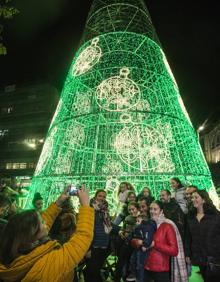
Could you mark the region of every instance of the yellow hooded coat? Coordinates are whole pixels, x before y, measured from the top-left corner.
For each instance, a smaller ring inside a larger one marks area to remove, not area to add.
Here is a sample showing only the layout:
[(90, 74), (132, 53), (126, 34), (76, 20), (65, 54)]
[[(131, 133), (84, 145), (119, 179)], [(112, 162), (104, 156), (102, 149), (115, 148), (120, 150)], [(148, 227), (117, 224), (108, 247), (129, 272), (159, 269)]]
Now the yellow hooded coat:
[[(0, 280), (7, 282), (17, 281), (28, 282), (35, 282), (39, 281), (44, 282), (73, 282), (74, 269), (83, 258), (89, 247), (93, 239), (94, 217), (94, 210), (90, 207), (84, 206), (80, 208), (77, 223), (76, 230), (70, 240), (62, 246), (56, 241), (49, 241), (37, 247), (26, 255), (22, 255), (17, 258), (8, 266), (6, 266), (0, 263)], [(61, 209), (55, 204), (52, 204), (42, 215), (47, 225), (48, 229), (50, 229), (56, 217), (59, 213)]]

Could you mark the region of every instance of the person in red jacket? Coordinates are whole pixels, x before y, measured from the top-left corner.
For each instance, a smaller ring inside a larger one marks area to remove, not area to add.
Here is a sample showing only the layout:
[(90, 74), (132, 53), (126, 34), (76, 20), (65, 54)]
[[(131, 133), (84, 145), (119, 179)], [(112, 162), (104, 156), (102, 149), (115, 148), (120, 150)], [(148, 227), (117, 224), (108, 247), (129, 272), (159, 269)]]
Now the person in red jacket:
[(169, 273), (170, 269), (169, 264), (170, 257), (178, 255), (178, 245), (177, 241), (176, 232), (172, 224), (166, 222), (166, 220), (163, 214), (163, 204), (159, 201), (153, 201), (150, 206), (150, 213), (151, 217), (157, 224), (157, 229), (154, 235), (152, 244), (151, 245), (151, 250), (148, 258), (145, 263), (145, 282), (149, 282), (152, 278), (156, 282), (170, 282), (170, 277)]

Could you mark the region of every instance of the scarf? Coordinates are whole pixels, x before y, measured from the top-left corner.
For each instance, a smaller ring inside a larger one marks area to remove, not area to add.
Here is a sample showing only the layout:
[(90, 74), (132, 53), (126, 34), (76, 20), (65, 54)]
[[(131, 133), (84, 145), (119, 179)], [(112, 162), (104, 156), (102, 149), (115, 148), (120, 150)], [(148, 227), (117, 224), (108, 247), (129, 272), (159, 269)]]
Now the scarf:
[(99, 202), (94, 198), (92, 198), (91, 201), (91, 206), (96, 210), (94, 211), (98, 212), (100, 217), (102, 218), (105, 232), (107, 234), (109, 234), (112, 228), (112, 226), (108, 209), (108, 202), (104, 200), (103, 202)]
[(166, 218), (165, 218), (164, 214), (161, 214), (156, 222), (158, 227), (164, 222), (169, 224), (173, 226), (174, 230), (175, 230), (178, 247), (178, 255), (175, 257), (171, 257), (171, 281), (174, 282), (186, 282), (188, 281), (188, 277), (186, 265), (185, 258), (184, 250), (182, 240), (178, 229), (174, 222)]

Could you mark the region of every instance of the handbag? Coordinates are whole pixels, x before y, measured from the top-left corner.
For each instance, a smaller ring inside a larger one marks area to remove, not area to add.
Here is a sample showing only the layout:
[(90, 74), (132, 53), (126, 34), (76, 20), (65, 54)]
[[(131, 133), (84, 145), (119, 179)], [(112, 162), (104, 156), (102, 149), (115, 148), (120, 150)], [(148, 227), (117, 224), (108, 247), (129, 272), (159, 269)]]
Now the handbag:
[(206, 275), (209, 276), (219, 276), (220, 278), (220, 261), (215, 261), (217, 260), (213, 257), (208, 256), (207, 258), (207, 262)]

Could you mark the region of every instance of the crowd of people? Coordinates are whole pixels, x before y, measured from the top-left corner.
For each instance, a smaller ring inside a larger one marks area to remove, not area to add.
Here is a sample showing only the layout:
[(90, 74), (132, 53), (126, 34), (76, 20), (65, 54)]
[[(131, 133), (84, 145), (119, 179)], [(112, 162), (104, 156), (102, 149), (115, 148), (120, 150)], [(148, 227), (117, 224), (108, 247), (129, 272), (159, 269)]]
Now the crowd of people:
[[(205, 282), (220, 282), (220, 213), (213, 204), (207, 192), (192, 185), (185, 187), (178, 178), (170, 178), (170, 189), (161, 189), (159, 199), (155, 199), (149, 187), (143, 187), (139, 194), (129, 182), (122, 182), (118, 189), (118, 211), (114, 215), (110, 212), (105, 189), (98, 189), (91, 200), (83, 184), (77, 193), (81, 207), (77, 213), (72, 203), (68, 186), (61, 194), (56, 201), (44, 210), (43, 205), (44, 198), (38, 193), (35, 194), (32, 203), (34, 208), (30, 210), (23, 210), (19, 207), (16, 194), (11, 188), (1, 184), (0, 193), (0, 281), (62, 281), (66, 282), (71, 281), (77, 282), (82, 276), (85, 282), (124, 281), (151, 282), (187, 282), (191, 274), (192, 265), (198, 266), (200, 275)], [(114, 257), (113, 263), (109, 263), (109, 257)]]

